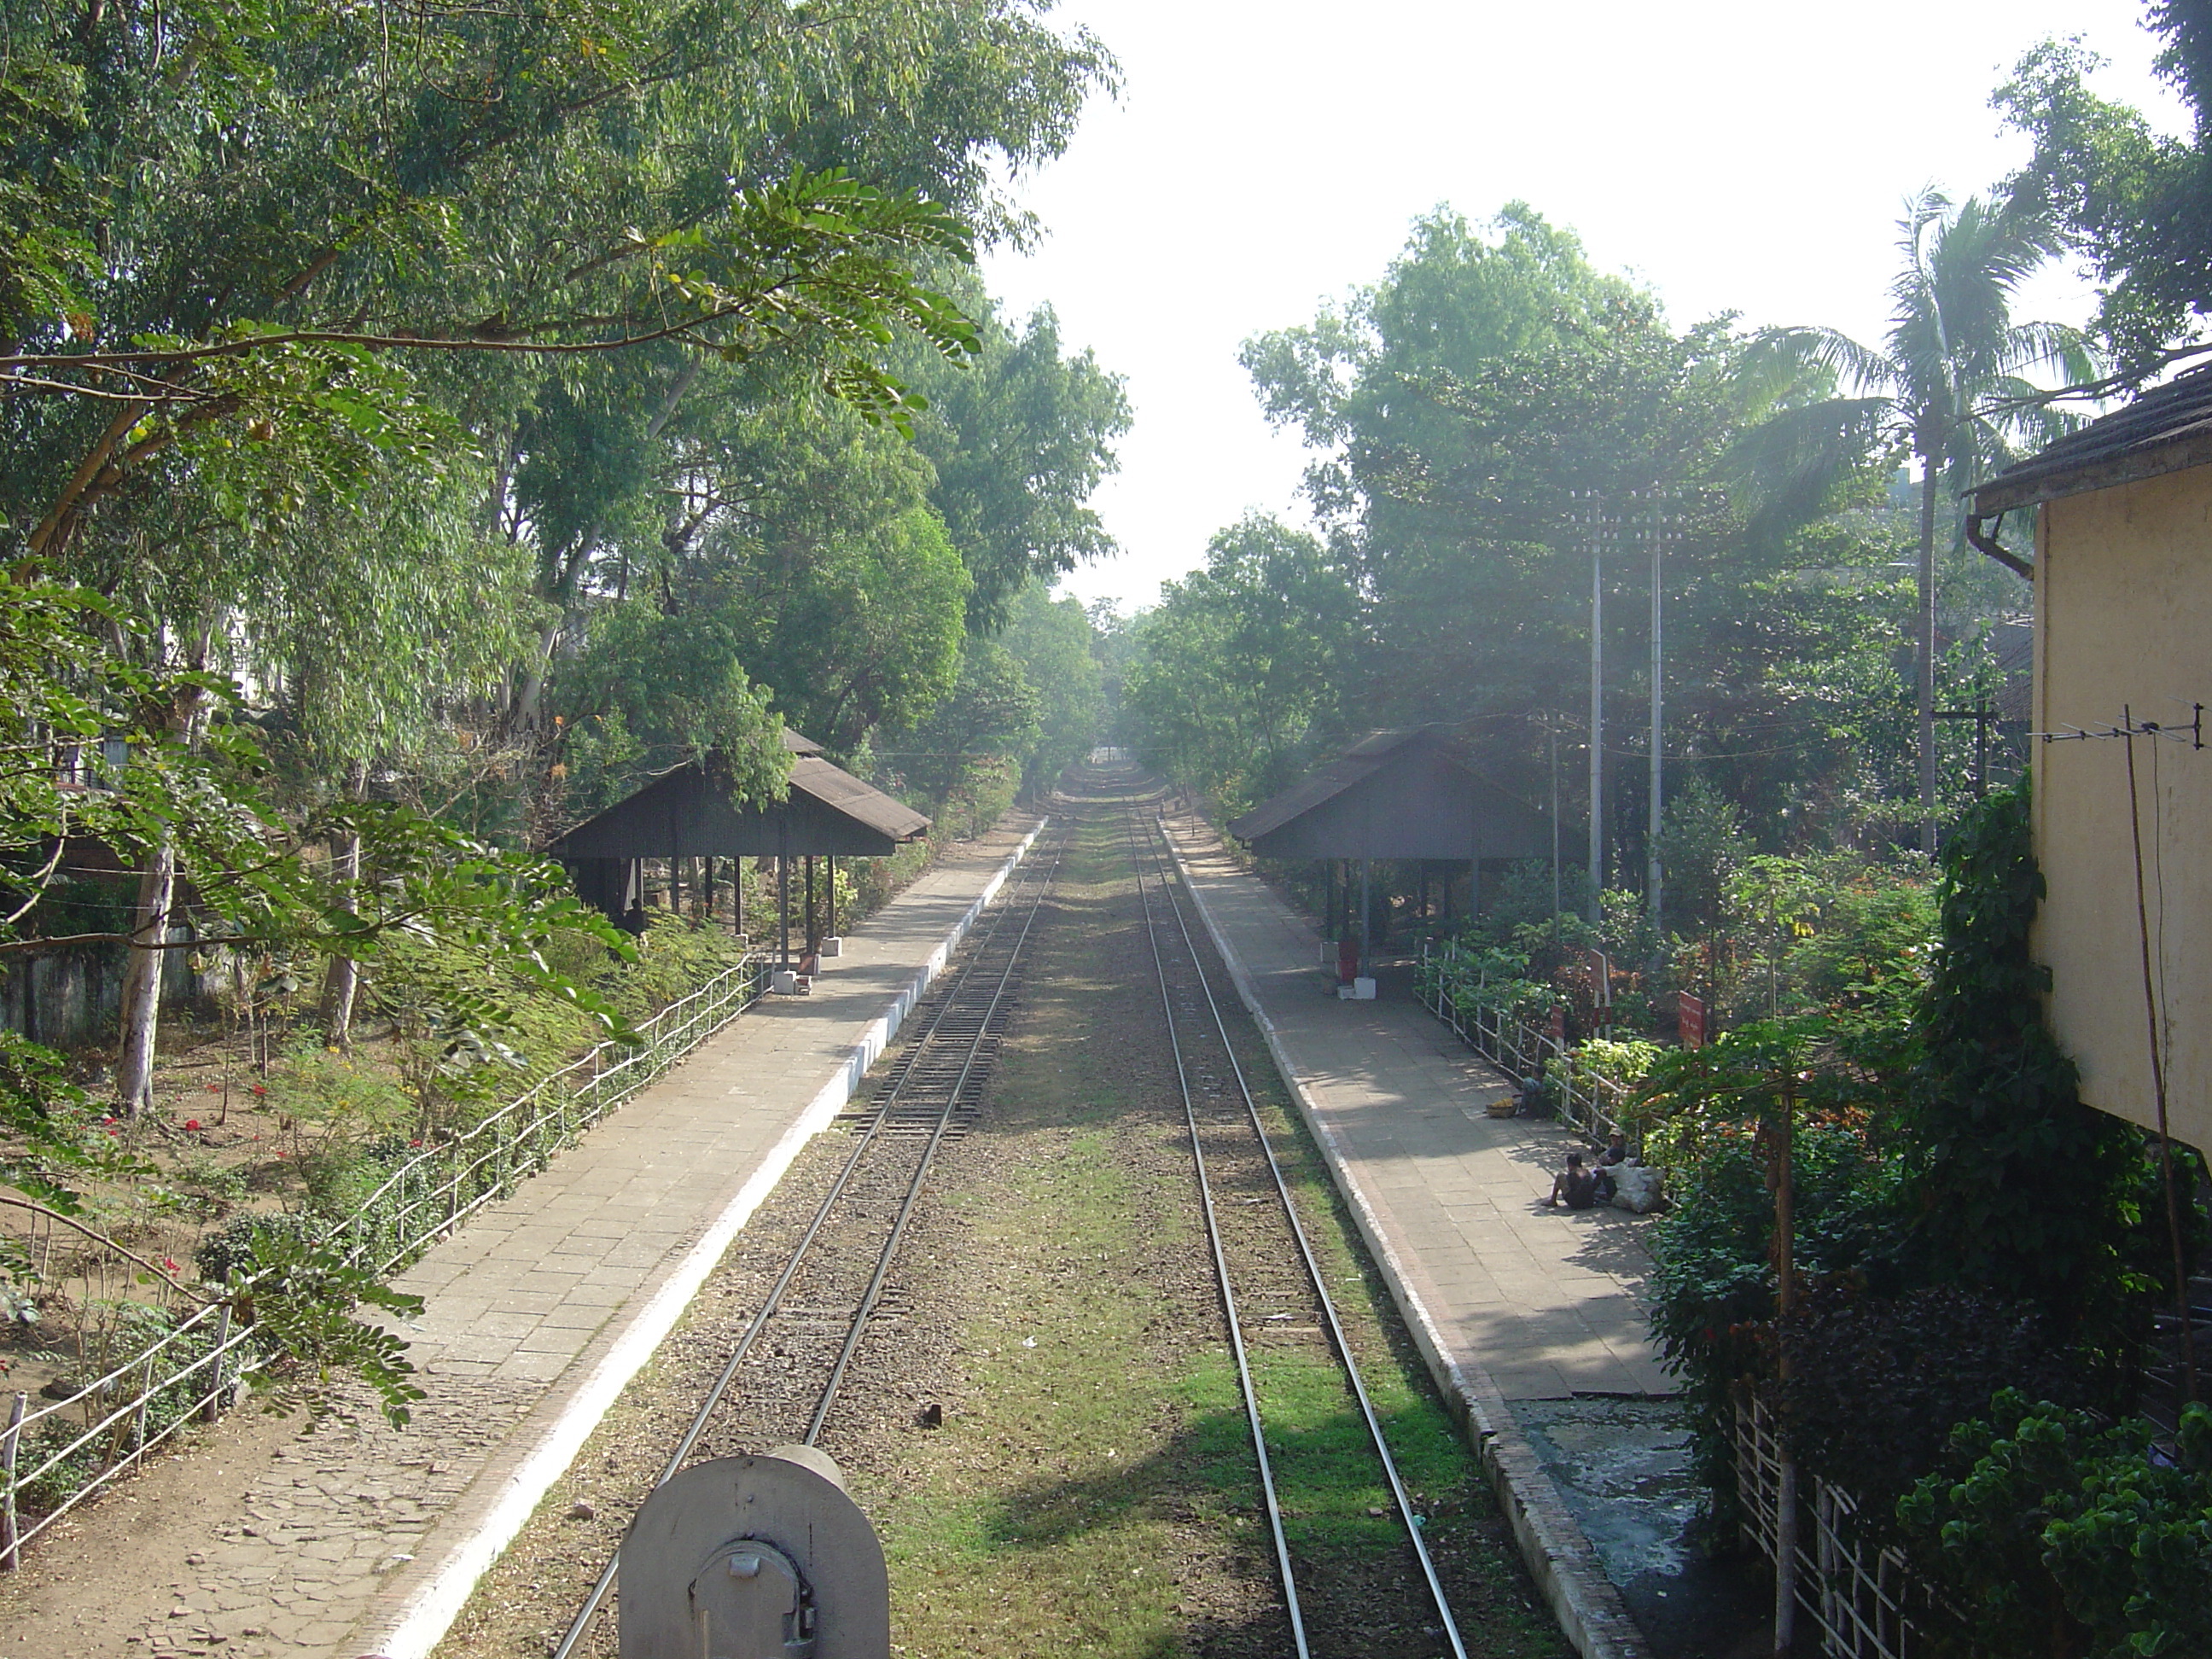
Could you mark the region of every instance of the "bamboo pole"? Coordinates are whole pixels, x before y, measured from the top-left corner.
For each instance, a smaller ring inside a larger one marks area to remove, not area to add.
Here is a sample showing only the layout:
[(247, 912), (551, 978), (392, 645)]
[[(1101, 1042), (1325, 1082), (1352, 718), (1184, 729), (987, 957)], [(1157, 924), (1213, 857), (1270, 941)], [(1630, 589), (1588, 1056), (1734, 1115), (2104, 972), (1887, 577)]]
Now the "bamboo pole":
[(2175, 1279), (2174, 1299), (2179, 1328), (2183, 1403), (2196, 1400), (2198, 1393), (2193, 1325), (2185, 1254), (2172, 1164), (2160, 1004), (2152, 960), (2134, 744), (2136, 735), (2130, 707), (2124, 705), (2124, 727), (2130, 800), (2130, 822), (2142, 984), (2148, 1035), (2149, 1058), (2156, 1115), (2161, 1183)]

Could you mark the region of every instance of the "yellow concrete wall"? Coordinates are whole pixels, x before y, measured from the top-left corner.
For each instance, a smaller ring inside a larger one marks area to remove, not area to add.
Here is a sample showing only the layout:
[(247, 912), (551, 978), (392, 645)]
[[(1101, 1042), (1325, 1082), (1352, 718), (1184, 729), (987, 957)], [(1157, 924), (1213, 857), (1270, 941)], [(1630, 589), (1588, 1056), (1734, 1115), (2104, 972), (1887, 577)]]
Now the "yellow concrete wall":
[[(2192, 702), (2212, 702), (2212, 466), (2047, 502), (2039, 526), (2034, 726), (2039, 732), (2113, 726), (2130, 707), (2136, 720), (2186, 724)], [(2036, 954), (2053, 972), (2050, 1008), (2055, 1032), (2081, 1069), (2083, 1098), (2100, 1109), (2151, 1127), (2156, 1124), (2131, 833), (2127, 739), (2033, 743), (2035, 844), (2049, 890), (2035, 929)], [(2133, 740), (2152, 963), (2167, 1024), (2169, 1121), (2176, 1139), (2212, 1149), (2212, 747)]]

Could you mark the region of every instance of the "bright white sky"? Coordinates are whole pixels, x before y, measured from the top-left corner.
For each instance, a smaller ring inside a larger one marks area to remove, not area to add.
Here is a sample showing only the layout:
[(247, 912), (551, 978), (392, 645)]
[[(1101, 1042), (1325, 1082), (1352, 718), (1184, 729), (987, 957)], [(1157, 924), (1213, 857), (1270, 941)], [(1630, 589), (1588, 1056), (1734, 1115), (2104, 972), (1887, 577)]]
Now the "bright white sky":
[[(1881, 334), (1901, 199), (1927, 182), (1961, 197), (1986, 188), (2023, 157), (2025, 144), (2000, 132), (1987, 96), (2023, 52), (2047, 35), (2076, 33), (2112, 63), (2100, 88), (2179, 131), (2184, 114), (2149, 70), (2156, 43), (2140, 26), (2140, 0), (1869, 0), (1806, 7), (1760, 0), (1589, 0), (1574, 6), (1439, 0), (1062, 0), (1056, 18), (1091, 27), (1124, 66), (1121, 100), (1095, 104), (1066, 156), (1017, 187), (1048, 232), (1033, 256), (991, 255), (985, 274), (1017, 314), (1048, 301), (1072, 348), (1087, 345), (1127, 380), (1136, 424), (1121, 447), (1121, 471), (1096, 498), (1123, 555), (1078, 573), (1063, 591), (1149, 605), (1159, 584), (1201, 562), (1209, 535), (1253, 507), (1303, 517), (1294, 493), (1304, 460), (1295, 438), (1269, 432), (1235, 354), (1248, 335), (1308, 319), (1322, 301), (1378, 278), (1417, 216), (1446, 201), (1480, 222), (1516, 197), (1579, 233), (1600, 267), (1631, 272), (1656, 289), (1677, 325), (1729, 309), (1751, 324), (1820, 322), (1871, 340)], [(2084, 320), (2091, 297), (2078, 279), (2055, 270), (2039, 280), (2020, 315)]]

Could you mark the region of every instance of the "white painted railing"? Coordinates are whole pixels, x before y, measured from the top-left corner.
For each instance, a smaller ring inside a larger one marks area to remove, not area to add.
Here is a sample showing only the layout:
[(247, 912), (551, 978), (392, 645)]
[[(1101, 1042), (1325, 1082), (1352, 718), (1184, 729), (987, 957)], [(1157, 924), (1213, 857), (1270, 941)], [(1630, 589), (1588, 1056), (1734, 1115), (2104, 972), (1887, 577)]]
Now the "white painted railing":
[[(1450, 995), (1439, 972), (1436, 987), (1421, 989), (1417, 976), (1417, 994), (1423, 1005), (1477, 1053), (1510, 1072), (1516, 1079), (1534, 1077), (1544, 1081), (1559, 1102), (1561, 1116), (1594, 1140), (1601, 1141), (1623, 1128), (1619, 1107), (1629, 1098), (1629, 1087), (1576, 1064), (1569, 1044), (1504, 1010), (1480, 1006), (1464, 1011)], [(1431, 944), (1423, 941), (1422, 967), (1431, 965)]]
[[(639, 1024), (641, 1045), (602, 1042), (462, 1133), (431, 1146), (397, 1167), (368, 1198), (327, 1229), (325, 1242), (344, 1243), (349, 1258), (382, 1274), (401, 1266), (483, 1206), (509, 1194), (589, 1127), (642, 1089), (763, 995), (769, 980), (766, 957), (751, 955)], [(175, 1327), (67, 1396), (32, 1412), (27, 1394), (14, 1394), (0, 1437), (0, 1571), (19, 1566), (21, 1548), (63, 1516), (128, 1471), (188, 1422), (215, 1419), (266, 1358), (253, 1326), (235, 1324), (228, 1302), (202, 1307)]]

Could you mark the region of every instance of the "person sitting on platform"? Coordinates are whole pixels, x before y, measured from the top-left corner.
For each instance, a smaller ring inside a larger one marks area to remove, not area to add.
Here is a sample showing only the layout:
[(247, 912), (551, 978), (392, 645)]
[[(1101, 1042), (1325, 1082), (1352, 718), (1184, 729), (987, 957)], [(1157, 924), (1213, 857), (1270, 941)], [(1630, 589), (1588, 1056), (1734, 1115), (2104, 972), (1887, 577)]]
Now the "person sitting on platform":
[(1565, 1166), (1556, 1177), (1552, 1193), (1547, 1200), (1547, 1206), (1556, 1206), (1563, 1199), (1570, 1209), (1583, 1210), (1592, 1208), (1598, 1201), (1598, 1176), (1584, 1167), (1582, 1152), (1570, 1152), (1566, 1154)]
[(1619, 1188), (1612, 1170), (1632, 1161), (1624, 1134), (1616, 1129), (1609, 1137), (1607, 1146), (1598, 1156), (1595, 1177), (1597, 1186), (1597, 1201), (1601, 1204), (1611, 1203)]

